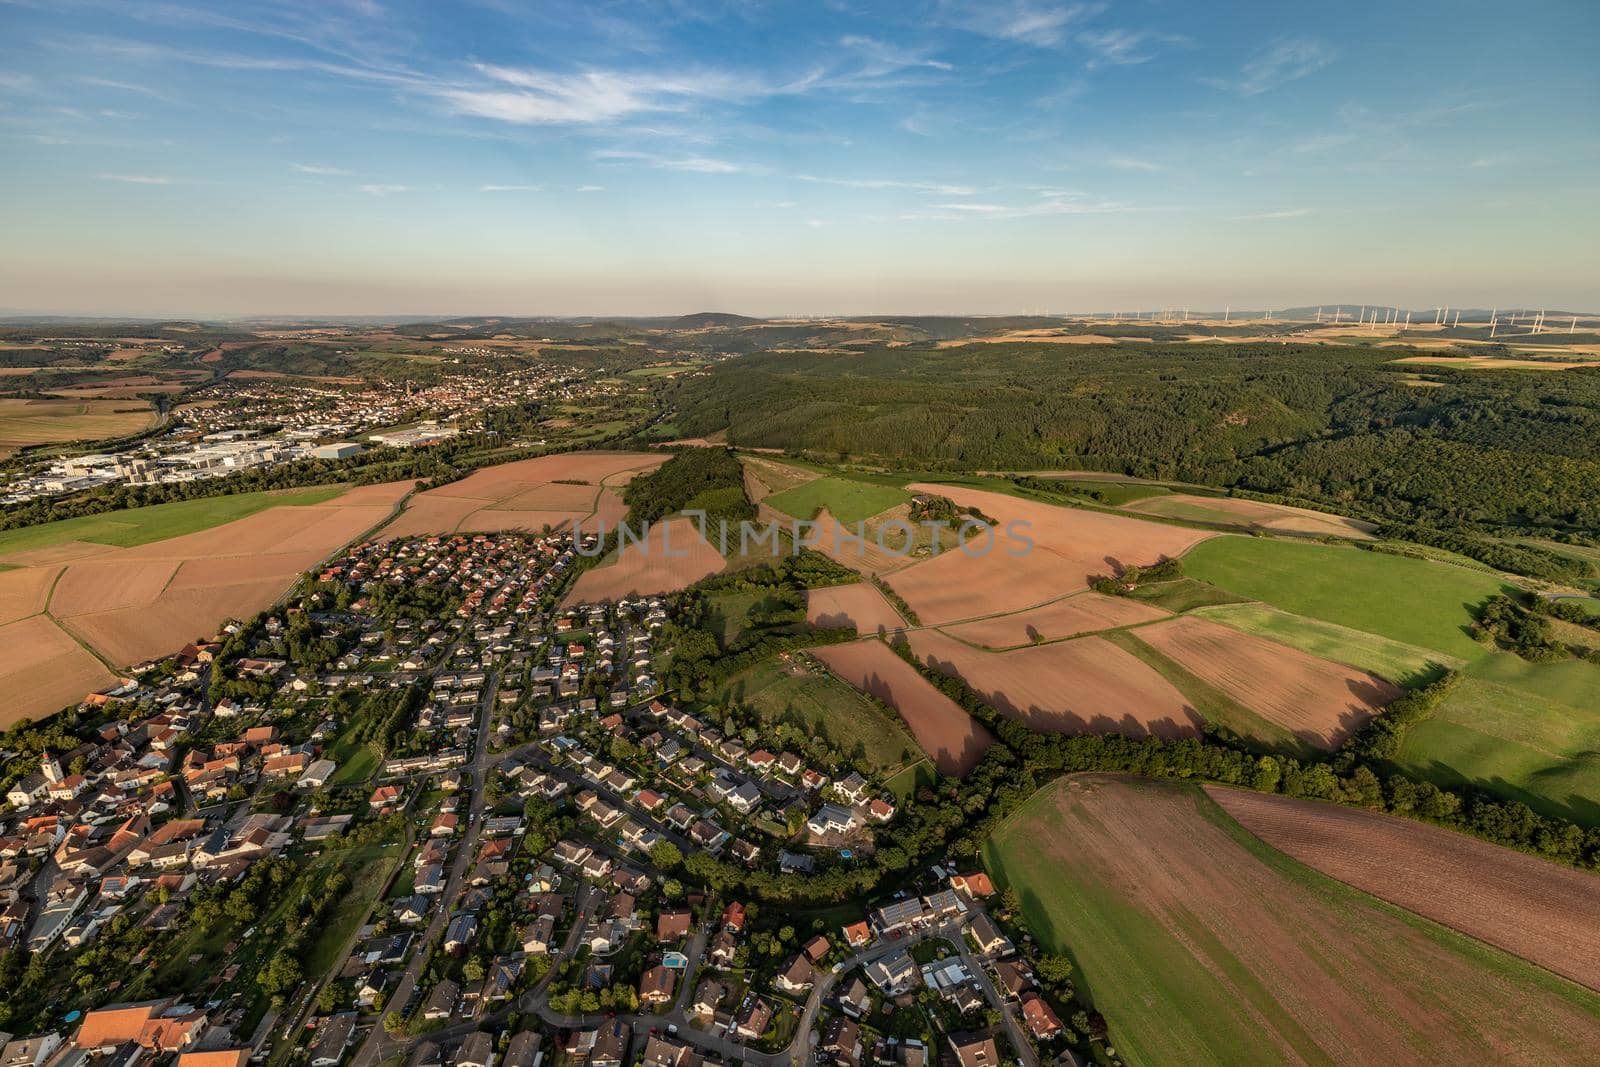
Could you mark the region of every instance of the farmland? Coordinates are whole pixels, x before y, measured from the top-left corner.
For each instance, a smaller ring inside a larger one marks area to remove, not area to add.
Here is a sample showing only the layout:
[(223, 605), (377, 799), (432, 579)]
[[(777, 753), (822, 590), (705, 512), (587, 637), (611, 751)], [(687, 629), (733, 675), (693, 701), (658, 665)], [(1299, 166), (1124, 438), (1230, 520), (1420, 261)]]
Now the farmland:
[(795, 722), (845, 755), (861, 754), (875, 772), (888, 776), (924, 757), (921, 749), (899, 721), (847, 684), (825, 674), (790, 667), (775, 659), (768, 659), (736, 675), (726, 683), (717, 698), (720, 703), (736, 702), (750, 708), (763, 723)]
[(564, 600), (566, 606), (616, 600), (626, 596), (678, 591), (724, 568), (724, 558), (701, 535), (695, 523), (688, 519), (679, 518), (652, 524), (641, 541), (627, 543), (609, 559), (582, 573)]
[(1183, 558), (1186, 574), (1293, 614), (1322, 620), (1466, 660), (1481, 658), (1487, 651), (1467, 633), (1474, 609), (1507, 585), (1495, 575), (1446, 564), (1343, 547), (1227, 535), (1196, 546)]
[(1363, 539), (1371, 539), (1374, 525), (1340, 516), (1309, 509), (1237, 498), (1200, 496), (1189, 494), (1172, 494), (1139, 500), (1127, 505), (1126, 510), (1157, 516), (1268, 531)]
[(1129, 598), (1103, 596), (1092, 592), (1084, 592), (1029, 610), (944, 627), (945, 632), (961, 640), (994, 649), (1005, 649), (1166, 618), (1168, 612)]
[(1073, 953), (1083, 986), (1111, 1022), (1111, 1045), (1131, 1064), (1431, 1063), (1491, 1059), (1532, 1065), (1586, 1062), (1600, 1033), (1600, 998), (1534, 966), (1366, 896), (1273, 851), (1239, 827), (1196, 787), (1089, 775), (1064, 778), (1034, 795), (985, 845), (985, 859), (997, 881), (1017, 891), (1031, 928), (1052, 951)]
[(667, 455), (638, 453), (609, 453), (596, 451), (558, 454), (482, 468), (462, 479), (415, 495), (403, 511), (383, 532), (385, 536), (398, 537), (425, 533), (484, 532), (519, 529), (536, 532), (546, 527), (559, 528), (588, 519), (592, 530), (596, 521), (617, 522), (625, 511), (619, 493), (620, 487), (638, 473), (664, 464)]
[(126, 399), (8, 399), (0, 399), (0, 457), (24, 447), (78, 441), (92, 441), (126, 436), (150, 428), (157, 418), (154, 408), (146, 401)]
[(277, 491), (268, 491), (187, 500), (82, 517), (0, 532), (0, 559), (76, 542), (118, 547), (131, 547), (192, 533), (235, 521), (274, 507), (319, 505), (340, 495), (345, 489), (339, 486)]
[(1004, 714), (1037, 729), (1055, 732), (1121, 732), (1136, 736), (1184, 737), (1196, 733), (1203, 720), (1187, 697), (1161, 675), (1128, 652), (1100, 638), (1090, 637), (1003, 652), (989, 652), (966, 645), (935, 630), (921, 630), (910, 633), (910, 648), (920, 661), (943, 674), (958, 676)]
[[(1126, 516), (1055, 506), (990, 491), (915, 483), (911, 489), (939, 493), (961, 506), (979, 509), (1000, 525), (991, 543), (973, 544), (914, 565), (889, 577), (890, 584), (910, 605), (923, 623), (935, 625), (977, 617), (1020, 611), (1086, 588), (1094, 579), (1111, 574), (1130, 564), (1149, 564), (1181, 553), (1212, 535), (1204, 532), (1140, 520)], [(1013, 528), (1018, 537), (1003, 533), (1012, 522), (1023, 524)]]
[(960, 775), (973, 768), (993, 740), (986, 730), (877, 638), (866, 638), (847, 644), (814, 649), (812, 654), (842, 680), (897, 710), (916, 741), (944, 774)]
[(1593, 822), (1600, 821), (1600, 684), (1600, 666), (1578, 661), (1534, 665), (1501, 653), (1468, 668), (1466, 676), (1429, 719), (1412, 728), (1398, 757), (1401, 768), (1441, 785), (1477, 784), (1521, 801), (1540, 811)]
[[(9, 715), (32, 717), (47, 715), (112, 681), (104, 663), (126, 667), (170, 652), (187, 642), (211, 634), (226, 619), (247, 617), (271, 604), (305, 570), (337, 548), (387, 519), (412, 484), (401, 482), (342, 490), (338, 488), (195, 500), (65, 522), (9, 559), (26, 565), (4, 573), (0, 588), (0, 606), (10, 618), (33, 615), (0, 631), (0, 678), (7, 686)], [(106, 544), (80, 540), (90, 536), (108, 539)], [(15, 533), (33, 535), (44, 528), (28, 528)]]
[(1502, 949), (1600, 992), (1600, 921), (1593, 904), (1600, 896), (1600, 876), (1563, 867), (1416, 821), (1322, 803), (1209, 785), (1205, 790), (1223, 810), (1267, 844), (1326, 875)]
[(1444, 668), (1459, 665), (1460, 661), (1441, 654), (1331, 623), (1283, 612), (1259, 603), (1247, 603), (1200, 608), (1196, 614), (1246, 633), (1264, 637), (1314, 655), (1356, 667), (1402, 685), (1425, 681)]
[(824, 509), (840, 522), (849, 526), (908, 501), (910, 495), (891, 486), (834, 476), (824, 476), (803, 483), (765, 498), (766, 504), (794, 518), (808, 520)]
[(1135, 636), (1268, 721), (1286, 729), (1308, 745), (1331, 749), (1341, 743), (1349, 734), (1401, 694), (1398, 688), (1378, 677), (1201, 618), (1188, 615), (1137, 629)]
[(870, 635), (901, 629), (905, 624), (896, 610), (875, 586), (862, 582), (848, 585), (826, 587), (809, 590), (807, 594), (807, 621), (816, 626), (824, 628), (854, 627), (858, 633)]

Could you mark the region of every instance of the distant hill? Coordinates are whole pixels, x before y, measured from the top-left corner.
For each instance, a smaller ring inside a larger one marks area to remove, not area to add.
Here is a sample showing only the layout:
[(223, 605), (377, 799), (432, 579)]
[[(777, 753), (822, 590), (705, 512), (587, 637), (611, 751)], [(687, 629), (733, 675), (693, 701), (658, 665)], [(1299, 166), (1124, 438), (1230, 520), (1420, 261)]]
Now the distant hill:
[(702, 312), (682, 316), (667, 323), (667, 329), (701, 329), (723, 327), (736, 327), (761, 325), (765, 320), (727, 313)]

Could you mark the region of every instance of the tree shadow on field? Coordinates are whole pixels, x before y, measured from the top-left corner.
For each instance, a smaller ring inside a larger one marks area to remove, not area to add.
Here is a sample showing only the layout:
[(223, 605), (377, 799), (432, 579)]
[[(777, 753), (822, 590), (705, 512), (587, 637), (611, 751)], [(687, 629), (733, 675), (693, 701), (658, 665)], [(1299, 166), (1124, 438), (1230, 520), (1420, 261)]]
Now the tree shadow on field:
[(1023, 916), (1034, 939), (1052, 954), (1066, 957), (1072, 965), (1072, 984), (1086, 1004), (1093, 1009), (1096, 1004), (1091, 981), (1082, 968), (1071, 943), (1069, 932), (1058, 927), (1038, 893), (1031, 888), (1020, 888), (1006, 863), (1002, 849), (992, 846), (984, 850), (984, 861), (993, 882), (1001, 892), (1009, 888), (1016, 889)]

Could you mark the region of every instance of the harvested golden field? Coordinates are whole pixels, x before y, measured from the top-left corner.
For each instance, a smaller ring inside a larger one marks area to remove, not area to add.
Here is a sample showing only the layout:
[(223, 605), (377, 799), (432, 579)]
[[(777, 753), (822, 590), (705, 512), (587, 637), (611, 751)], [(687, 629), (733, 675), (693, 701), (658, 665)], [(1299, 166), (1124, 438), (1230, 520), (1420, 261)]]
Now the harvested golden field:
[(997, 653), (969, 646), (937, 630), (917, 630), (909, 632), (910, 647), (921, 663), (947, 675), (958, 676), (997, 710), (1038, 730), (1069, 733), (1099, 732), (1171, 737), (1196, 735), (1203, 719), (1176, 687), (1138, 658), (1101, 638), (1089, 637)]
[(159, 595), (178, 567), (177, 561), (170, 559), (135, 560), (120, 554), (74, 562), (68, 565), (56, 584), (49, 606), (52, 614), (59, 619), (101, 610), (109, 610), (147, 604)]
[(842, 680), (896, 710), (919, 745), (943, 774), (960, 776), (968, 773), (994, 741), (988, 731), (877, 638), (867, 638), (853, 642), (813, 648), (811, 654)]
[(1232, 817), (1267, 844), (1326, 875), (1537, 964), (1589, 988), (1600, 992), (1600, 875), (1561, 866), (1438, 827), (1398, 817), (1336, 805), (1206, 785), (1207, 794)]
[[(405, 482), (361, 487), (313, 504), (271, 507), (221, 525), (126, 548), (82, 542), (65, 542), (7, 556), (18, 569), (0, 572), (0, 619), (18, 612), (41, 612), (0, 643), (0, 692), (10, 699), (8, 714), (39, 718), (53, 713), (108, 681), (109, 675), (94, 657), (72, 640), (75, 636), (113, 664), (130, 665), (172, 653), (189, 641), (212, 635), (226, 619), (248, 616), (271, 605), (305, 571), (385, 519), (413, 483)], [(58, 663), (63, 682), (55, 685), (34, 666), (39, 658)]]
[(1029, 610), (943, 627), (943, 631), (961, 640), (995, 649), (1006, 649), (1119, 627), (1134, 625), (1168, 617), (1168, 612), (1148, 604), (1122, 597), (1110, 597), (1092, 592), (1084, 592)]
[(1510, 369), (1555, 371), (1594, 367), (1599, 364), (1594, 360), (1563, 361), (1538, 359), (1507, 359), (1488, 356), (1441, 356), (1412, 356), (1396, 359), (1395, 363), (1426, 365), (1474, 370), (1505, 370)]
[(47, 565), (20, 567), (14, 570), (0, 571), (0, 625), (17, 621), (39, 613), (45, 610), (52, 586), (63, 568), (59, 565)]
[(1421, 1065), (1489, 1063), (1546, 1067), (1592, 1063), (1600, 1040), (1600, 996), (1505, 953), (1376, 900), (1277, 853), (1241, 828), (1196, 785), (1083, 774), (1059, 780), (1035, 794), (985, 845), (985, 859), (997, 882), (1017, 892), (1031, 925), (1051, 951), (1069, 952), (1107, 1019), (1119, 1058), (1136, 1065), (1394, 1064)]
[(679, 518), (651, 524), (641, 543), (628, 543), (613, 559), (591, 568), (580, 575), (563, 601), (564, 606), (612, 601), (637, 594), (656, 594), (681, 590), (709, 575), (724, 569), (724, 558), (700, 534), (698, 526), (690, 519)]
[[(986, 542), (981, 538), (893, 574), (888, 582), (925, 624), (938, 625), (976, 617), (1017, 612), (1086, 588), (1098, 577), (1116, 574), (1126, 564), (1147, 565), (1175, 556), (1213, 535), (1207, 532), (1143, 521), (1132, 517), (1043, 504), (993, 492), (951, 486), (916, 484), (910, 490), (946, 496), (960, 506), (980, 509), (1000, 526), (987, 553), (978, 556)], [(1008, 524), (1015, 522), (1014, 537), (1006, 534)], [(1020, 538), (1025, 537), (1033, 543), (1030, 549)]]
[(76, 441), (90, 441), (127, 436), (148, 428), (154, 424), (157, 416), (150, 404), (144, 401), (95, 399), (8, 399), (0, 399), (0, 454), (6, 454), (28, 446)]
[(459, 481), (415, 495), (396, 519), (381, 532), (386, 537), (455, 532), (540, 531), (546, 526), (559, 529), (581, 521), (591, 531), (602, 518), (613, 526), (620, 518), (616, 489), (638, 473), (658, 466), (669, 457), (663, 454), (580, 452), (546, 456), (480, 469)]
[(116, 683), (116, 677), (44, 614), (0, 626), (0, 730), (24, 719), (35, 720), (77, 703), (93, 691)]
[(1237, 498), (1200, 496), (1176, 493), (1133, 501), (1123, 506), (1124, 510), (1177, 519), (1225, 524), (1250, 529), (1302, 533), (1370, 541), (1376, 528), (1372, 523), (1310, 509)]
[(1402, 692), (1397, 686), (1375, 675), (1195, 616), (1183, 616), (1137, 629), (1133, 635), (1269, 721), (1283, 727), (1305, 742), (1326, 749), (1334, 748)]
[(877, 588), (866, 581), (848, 585), (814, 588), (807, 591), (807, 622), (821, 628), (855, 628), (860, 634), (871, 635), (902, 629), (905, 623), (896, 610)]

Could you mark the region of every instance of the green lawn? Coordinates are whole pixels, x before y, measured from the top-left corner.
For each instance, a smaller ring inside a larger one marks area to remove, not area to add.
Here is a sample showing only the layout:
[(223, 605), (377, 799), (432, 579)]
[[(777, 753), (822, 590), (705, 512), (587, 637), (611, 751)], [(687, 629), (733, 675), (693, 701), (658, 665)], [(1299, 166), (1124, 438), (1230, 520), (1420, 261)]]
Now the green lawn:
[(1326, 622), (1280, 611), (1259, 602), (1201, 608), (1194, 613), (1247, 633), (1271, 639), (1317, 656), (1361, 669), (1403, 685), (1424, 684), (1447, 669), (1460, 665), (1461, 660), (1376, 635)]
[(851, 757), (859, 750), (878, 773), (896, 772), (925, 755), (899, 721), (847, 685), (827, 675), (790, 675), (775, 657), (760, 663), (730, 678), (716, 698), (718, 702), (736, 701), (751, 708), (763, 722), (792, 721), (797, 718), (838, 752)]
[(848, 526), (911, 500), (910, 494), (896, 486), (835, 476), (825, 476), (765, 498), (765, 503), (780, 511), (799, 519), (810, 520), (825, 506), (834, 518)]
[(1467, 667), (1466, 676), (1431, 718), (1411, 729), (1397, 761), (1407, 771), (1442, 785), (1475, 784), (1549, 814), (1577, 819), (1589, 825), (1600, 825), (1600, 665), (1574, 660), (1544, 664), (1528, 663), (1509, 653), (1497, 653)]
[(70, 541), (83, 541), (119, 547), (132, 547), (215, 527), (276, 506), (302, 506), (322, 503), (345, 492), (344, 485), (281, 491), (266, 491), (181, 501), (76, 518), (0, 532), (0, 555), (42, 548)]
[(1183, 557), (1186, 574), (1296, 615), (1307, 616), (1472, 661), (1489, 654), (1487, 649), (1472, 639), (1468, 631), (1477, 605), (1510, 586), (1497, 576), (1440, 563), (1365, 551), (1356, 548), (1251, 537), (1223, 536), (1200, 543)]

